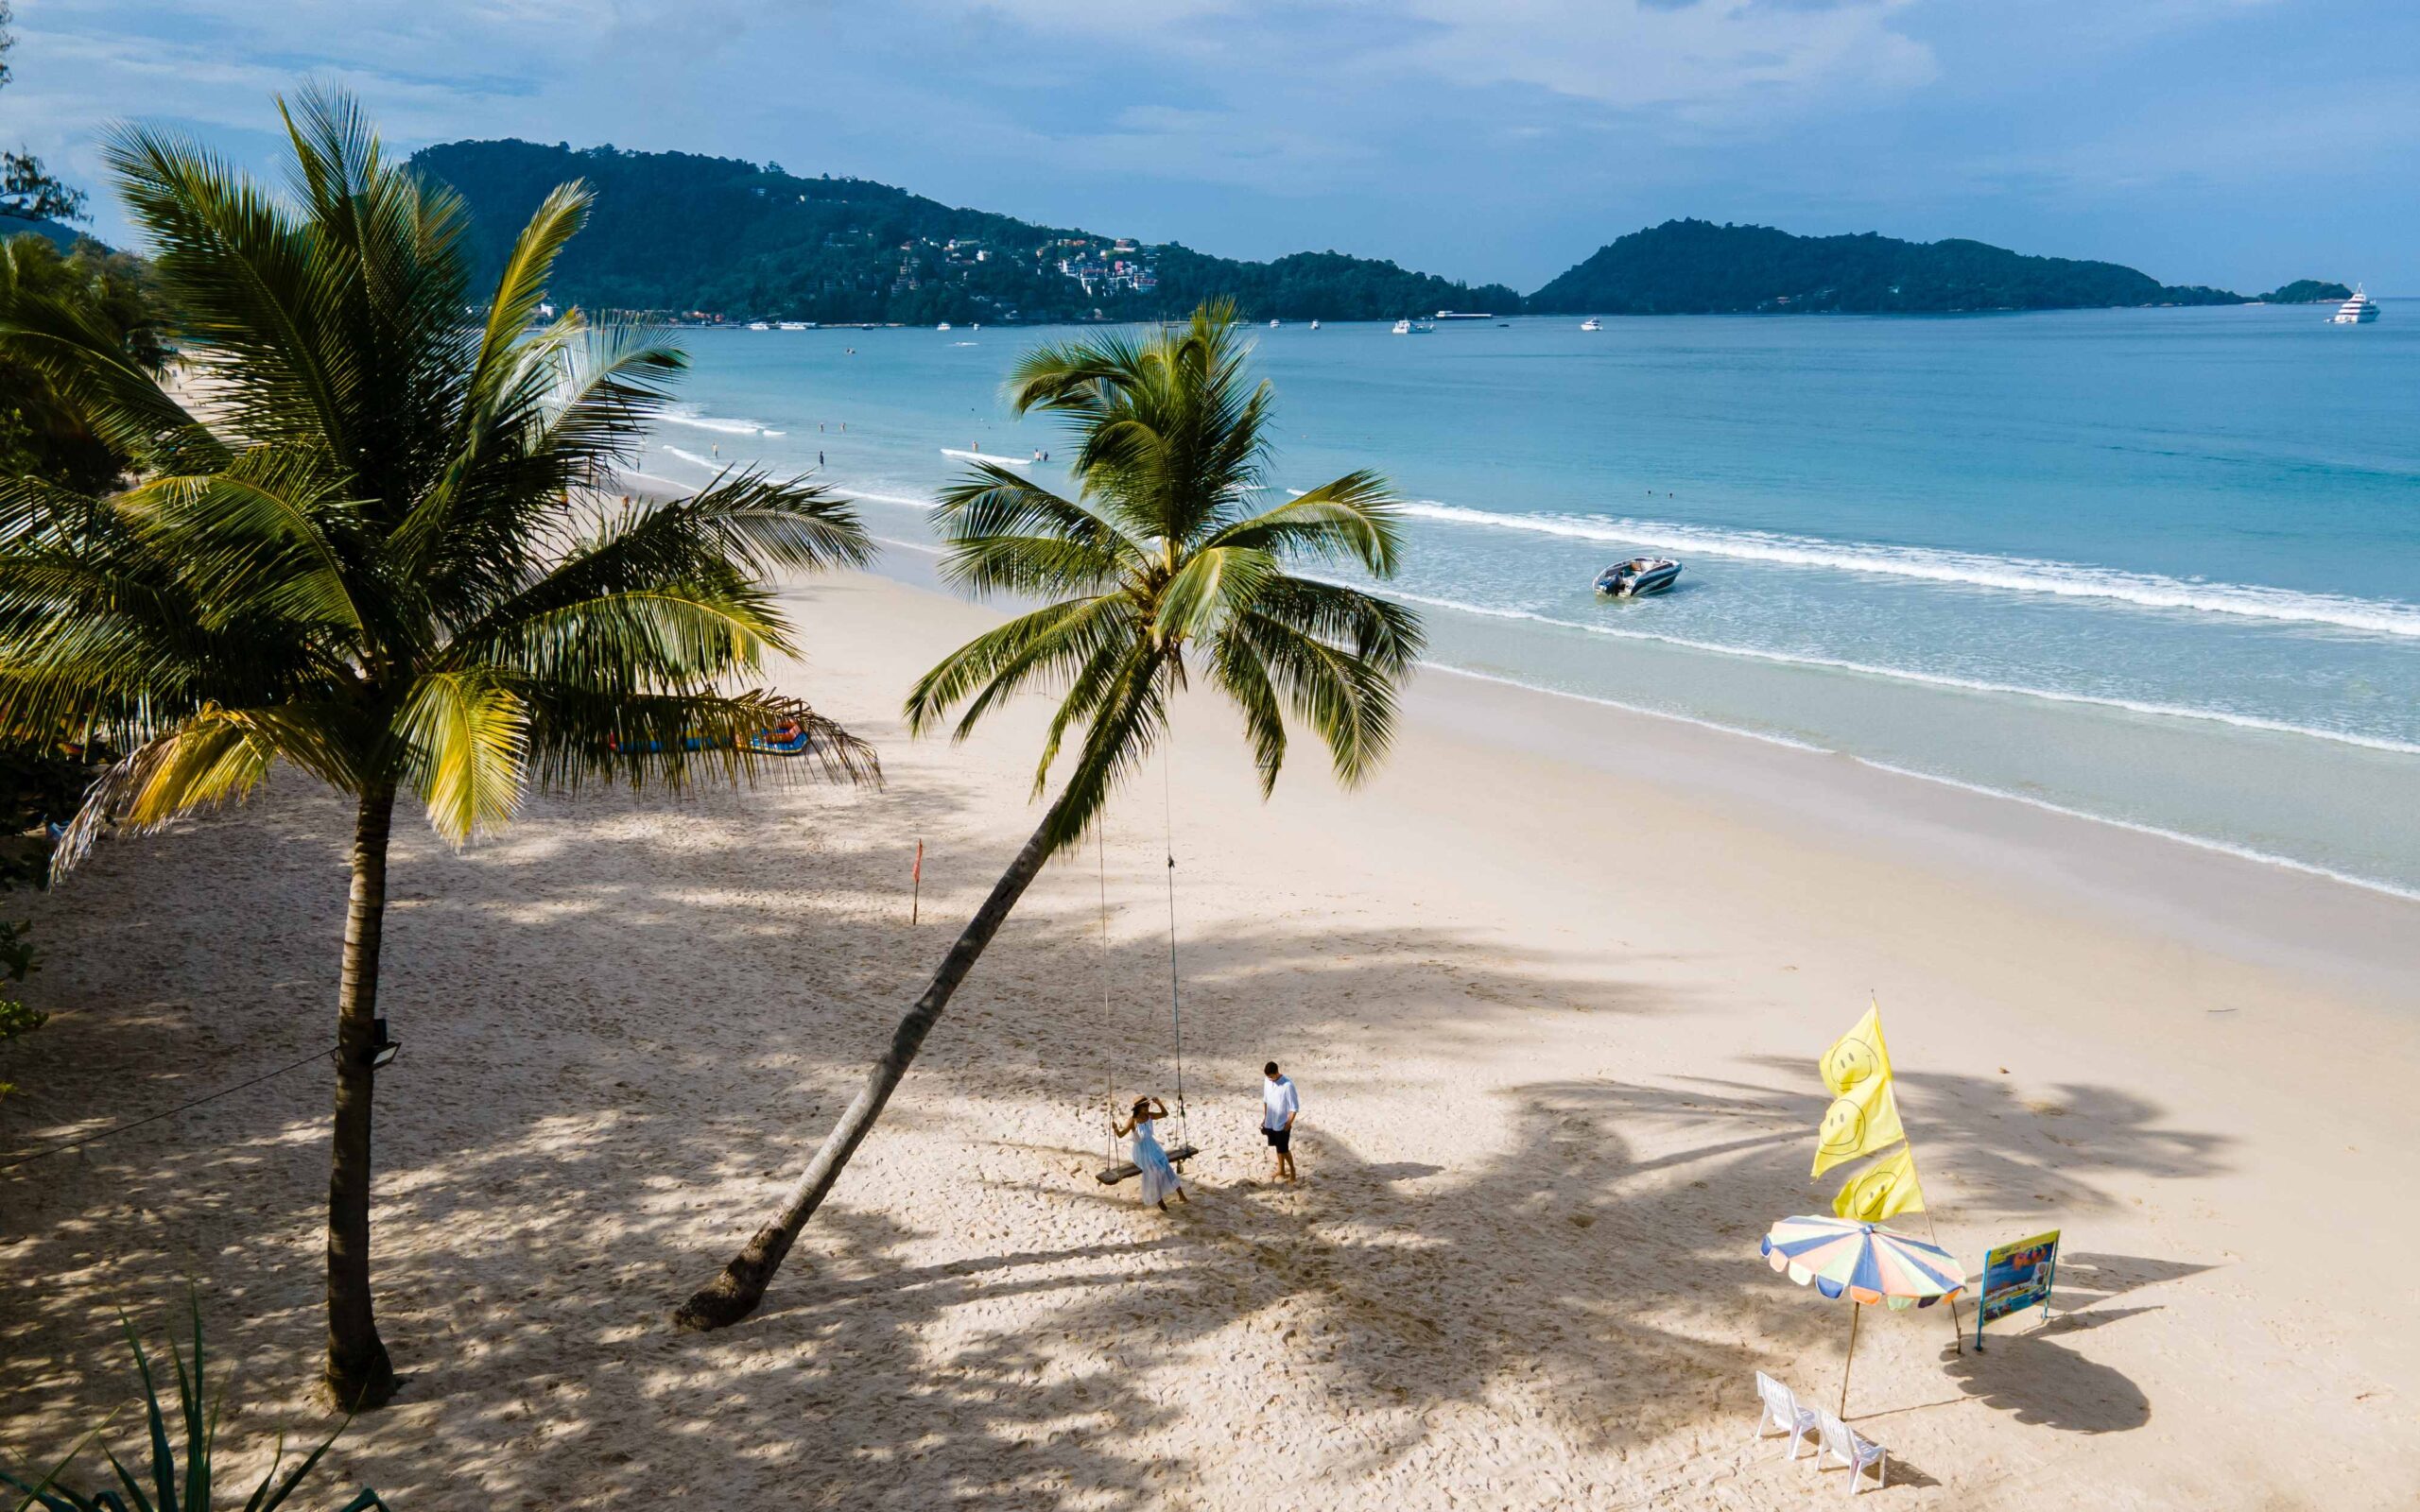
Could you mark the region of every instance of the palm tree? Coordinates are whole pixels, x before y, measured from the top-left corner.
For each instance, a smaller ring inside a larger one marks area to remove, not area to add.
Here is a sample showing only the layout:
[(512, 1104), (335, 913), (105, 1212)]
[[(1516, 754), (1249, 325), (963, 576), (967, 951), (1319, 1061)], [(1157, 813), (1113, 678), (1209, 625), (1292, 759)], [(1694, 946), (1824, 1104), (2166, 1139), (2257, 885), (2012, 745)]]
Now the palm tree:
[[(418, 800), (439, 834), (458, 846), (510, 820), (527, 793), (614, 781), (644, 788), (779, 770), (877, 780), (871, 751), (797, 701), (731, 685), (791, 642), (766, 582), (773, 570), (863, 562), (872, 548), (849, 507), (812, 486), (728, 473), (693, 496), (651, 504), (607, 496), (683, 359), (650, 335), (566, 318), (534, 325), (553, 260), (582, 221), (589, 195), (576, 183), (549, 194), (512, 246), (484, 315), (469, 312), (461, 201), (389, 163), (354, 102), (313, 89), (281, 111), (291, 145), (291, 206), (185, 141), (130, 127), (111, 137), (108, 156), (134, 219), (150, 236), (162, 283), (203, 352), (187, 405), (66, 309), (30, 300), (0, 308), (0, 342), (44, 369), (146, 472), (139, 483), (95, 502), (14, 479), (0, 501), (0, 728), (92, 729), (125, 756), (96, 784), (57, 853), (64, 868), (112, 822), (140, 831), (249, 792), (282, 760), (355, 800), (337, 1010), (334, 1132), (328, 1215), (326, 1390), (348, 1409), (382, 1403), (395, 1377), (374, 1320), (369, 1262), (372, 1091), (382, 1027), (376, 999), (390, 827), (399, 798)], [(808, 736), (809, 760), (786, 765), (755, 747), (760, 731), (794, 719)]]
[(1061, 692), (1033, 779), (1038, 799), (1069, 731), (1082, 730), (1073, 766), (1054, 801), (895, 1030), (889, 1049), (781, 1205), (717, 1279), (675, 1312), (682, 1326), (710, 1330), (752, 1312), (781, 1262), (881, 1112), (955, 991), (1044, 864), (1087, 835), (1112, 795), (1168, 731), (1169, 698), (1199, 670), (1241, 712), (1266, 797), (1284, 764), (1289, 713), (1324, 742), (1340, 781), (1355, 785), (1374, 771), (1392, 739), (1395, 691), (1421, 648), (1420, 624), (1409, 610), (1359, 590), (1288, 571), (1295, 563), (1351, 564), (1380, 579), (1392, 576), (1398, 552), (1393, 497), (1377, 474), (1357, 471), (1261, 510), (1271, 389), (1252, 382), (1231, 303), (1199, 308), (1188, 324), (1140, 336), (1112, 334), (1036, 350), (1020, 361), (1008, 385), (1012, 408), (1065, 416), (1080, 444), (1072, 467), (1080, 497), (1069, 500), (994, 464), (982, 464), (943, 493), (933, 519), (950, 545), (943, 576), (972, 593), (1050, 600), (953, 652), (916, 684), (906, 704), (911, 731), (931, 732), (960, 708), (953, 737), (963, 740), (989, 713), (1037, 683)]

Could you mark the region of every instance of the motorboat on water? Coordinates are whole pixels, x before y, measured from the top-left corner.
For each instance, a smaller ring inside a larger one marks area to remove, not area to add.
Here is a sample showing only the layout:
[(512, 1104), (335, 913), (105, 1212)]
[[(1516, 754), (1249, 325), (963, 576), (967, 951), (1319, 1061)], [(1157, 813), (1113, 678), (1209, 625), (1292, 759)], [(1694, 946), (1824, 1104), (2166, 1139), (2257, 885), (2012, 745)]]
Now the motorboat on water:
[(2364, 288), (2358, 284), (2353, 294), (2331, 318), (2331, 323), (2343, 324), (2372, 323), (2379, 318), (2380, 312), (2377, 302), (2366, 295)]
[(940, 332), (948, 332), (952, 330), (952, 323), (944, 320), (938, 323), (936, 329)]
[(1398, 319), (1392, 328), (1392, 334), (1400, 335), (1431, 334), (1436, 330), (1434, 321), (1415, 321), (1407, 318)]
[(1593, 333), (1601, 331), (1602, 327), (1599, 319), (1593, 317), (1584, 320), (1580, 327), (1581, 331)]
[(1309, 329), (1313, 331), (1319, 330), (1321, 326), (1321, 321), (1315, 318), (1309, 322)]
[(1599, 575), (1594, 585), (1596, 593), (1611, 597), (1627, 598), (1657, 593), (1668, 590), (1681, 573), (1682, 565), (1675, 559), (1648, 557), (1640, 557), (1608, 567)]
[(1269, 328), (1273, 329), (1279, 328), (1281, 324), (1280, 319), (1273, 318), (1268, 321)]

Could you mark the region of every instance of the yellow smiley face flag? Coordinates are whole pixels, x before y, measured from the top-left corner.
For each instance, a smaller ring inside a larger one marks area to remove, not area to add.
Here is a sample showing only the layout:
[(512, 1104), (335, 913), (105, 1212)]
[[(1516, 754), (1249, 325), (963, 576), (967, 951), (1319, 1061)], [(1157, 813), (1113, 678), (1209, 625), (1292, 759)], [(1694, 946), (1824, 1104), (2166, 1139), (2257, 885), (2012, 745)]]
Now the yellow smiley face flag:
[(1905, 1147), (1852, 1175), (1841, 1187), (1833, 1204), (1836, 1215), (1856, 1222), (1880, 1224), (1902, 1212), (1923, 1211), (1926, 1206), (1911, 1149)]
[(1893, 1073), (1879, 1020), (1878, 1005), (1871, 1005), (1867, 1014), (1823, 1055), (1818, 1068), (1826, 1085), (1836, 1097), (1855, 1096), (1857, 1089), (1869, 1082), (1889, 1080)]
[(1818, 1125), (1818, 1144), (1811, 1174), (1817, 1176), (1836, 1165), (1901, 1142), (1906, 1138), (1889, 1077), (1873, 1077), (1855, 1085), (1851, 1093), (1834, 1098)]

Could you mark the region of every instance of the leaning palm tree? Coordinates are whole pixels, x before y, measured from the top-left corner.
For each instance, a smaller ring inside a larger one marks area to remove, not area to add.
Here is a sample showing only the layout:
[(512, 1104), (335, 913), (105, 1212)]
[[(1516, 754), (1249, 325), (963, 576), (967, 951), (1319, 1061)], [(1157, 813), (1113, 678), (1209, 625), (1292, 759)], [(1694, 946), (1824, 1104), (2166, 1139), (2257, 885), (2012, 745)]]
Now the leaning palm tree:
[(1253, 382), (1231, 304), (1201, 307), (1188, 324), (1140, 336), (1111, 335), (1035, 350), (1019, 362), (1008, 385), (1012, 408), (1064, 416), (1077, 438), (1074, 500), (987, 463), (943, 492), (933, 520), (950, 546), (942, 575), (972, 593), (1049, 601), (956, 650), (916, 684), (906, 704), (911, 731), (930, 732), (959, 709), (953, 734), (962, 740), (993, 711), (1030, 686), (1060, 694), (1035, 772), (1033, 797), (1041, 798), (1067, 735), (1081, 731), (1072, 768), (1034, 831), (969, 923), (770, 1223), (759, 1229), (717, 1278), (676, 1311), (677, 1323), (706, 1330), (740, 1320), (758, 1304), (772, 1275), (875, 1121), (954, 993), (1044, 864), (1085, 837), (1115, 790), (1167, 733), (1170, 697), (1199, 670), (1240, 710), (1266, 797), (1284, 764), (1289, 713), (1321, 738), (1342, 782), (1357, 784), (1374, 770), (1391, 741), (1395, 692), (1421, 647), (1420, 625), (1409, 610), (1360, 590), (1289, 571), (1298, 562), (1357, 566), (1377, 579), (1392, 576), (1398, 551), (1392, 494), (1378, 475), (1357, 471), (1262, 510), (1270, 388)]
[[(142, 830), (251, 791), (282, 761), (354, 799), (351, 882), (337, 992), (335, 1110), (327, 1237), (327, 1391), (347, 1409), (383, 1402), (396, 1379), (373, 1315), (369, 1250), (373, 1073), (386, 1042), (376, 1003), (390, 829), (399, 799), (417, 800), (439, 834), (457, 846), (510, 819), (527, 793), (607, 782), (662, 787), (773, 771), (876, 779), (871, 751), (797, 701), (735, 685), (790, 640), (767, 583), (772, 571), (864, 561), (871, 547), (849, 507), (812, 486), (730, 473), (690, 497), (640, 503), (610, 494), (683, 359), (648, 335), (566, 318), (535, 324), (549, 270), (589, 203), (577, 184), (551, 193), (514, 242), (483, 316), (470, 311), (462, 202), (389, 162), (354, 102), (312, 90), (283, 113), (293, 154), (289, 203), (179, 138), (125, 128), (107, 149), (131, 215), (156, 248), (158, 275), (203, 355), (184, 390), (166, 390), (72, 311), (31, 300), (0, 306), (0, 343), (50, 376), (144, 473), (90, 510), (30, 479), (0, 485), (0, 727), (90, 730), (125, 755), (97, 782), (57, 853), (70, 867), (107, 825)], [(772, 726), (804, 761), (759, 748)]]

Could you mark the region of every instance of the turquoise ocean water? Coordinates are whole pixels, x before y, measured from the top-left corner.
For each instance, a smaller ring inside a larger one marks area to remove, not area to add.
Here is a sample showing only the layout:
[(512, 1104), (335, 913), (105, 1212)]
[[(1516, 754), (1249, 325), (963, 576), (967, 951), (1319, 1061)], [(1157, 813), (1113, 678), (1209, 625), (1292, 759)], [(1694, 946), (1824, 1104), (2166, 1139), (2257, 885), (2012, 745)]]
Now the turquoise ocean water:
[[(1591, 334), (1567, 318), (1455, 324), (1411, 338), (1363, 323), (1258, 330), (1257, 359), (1279, 391), (1274, 486), (1304, 488), (1357, 466), (1378, 467), (1410, 502), (1403, 595), (1426, 607), (1437, 665), (1738, 730), (2420, 896), (2420, 301), (2392, 301), (2370, 327), (2330, 327), (2324, 306), (2087, 312), (1946, 318), (1711, 317), (1616, 319)], [(1066, 331), (686, 332), (695, 368), (646, 465), (685, 482), (735, 461), (821, 474), (858, 499), (878, 536), (918, 543), (931, 491), (963, 464), (943, 449), (1027, 455), (1058, 440), (1047, 422), (1011, 421), (998, 387), (1018, 351)], [(1680, 588), (1645, 602), (1599, 602), (1588, 589), (1597, 568), (1644, 549), (1685, 560)]]

